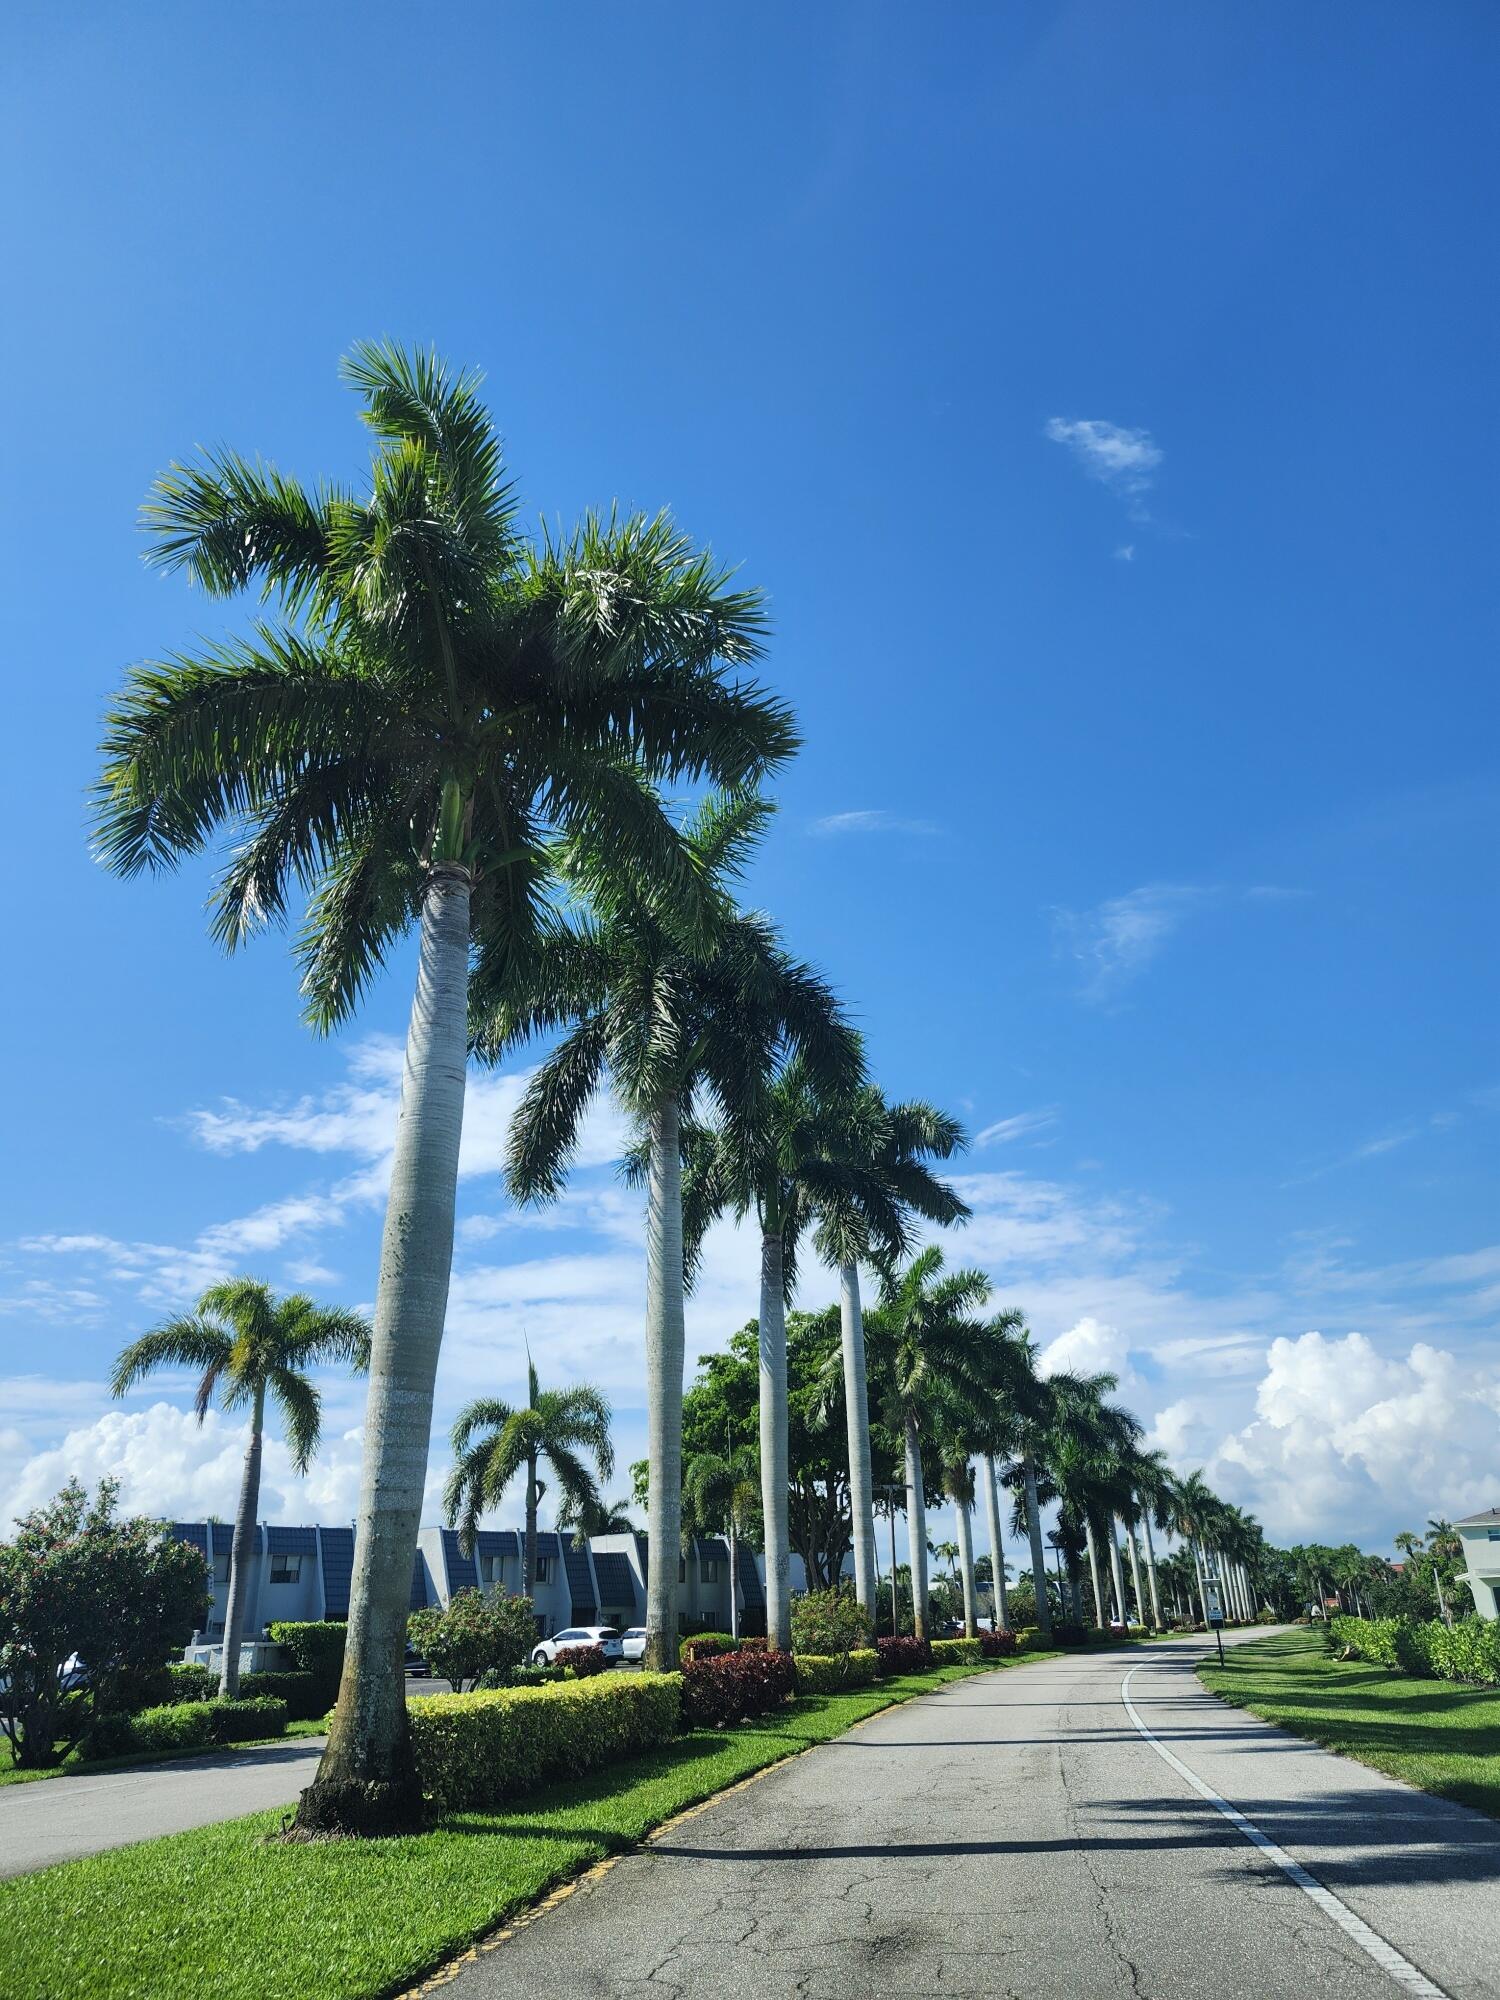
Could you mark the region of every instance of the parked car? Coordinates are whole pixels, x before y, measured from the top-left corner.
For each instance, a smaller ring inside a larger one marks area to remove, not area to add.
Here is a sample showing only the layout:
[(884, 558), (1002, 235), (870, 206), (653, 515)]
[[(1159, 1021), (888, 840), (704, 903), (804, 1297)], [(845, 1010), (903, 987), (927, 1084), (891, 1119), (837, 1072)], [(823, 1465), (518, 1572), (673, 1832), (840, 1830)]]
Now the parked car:
[(627, 1629), (622, 1636), (621, 1645), (622, 1657), (627, 1662), (639, 1662), (643, 1659), (646, 1645), (646, 1627)]
[(569, 1647), (597, 1646), (602, 1651), (607, 1662), (617, 1662), (623, 1657), (621, 1636), (616, 1628), (600, 1626), (568, 1628), (538, 1643), (530, 1656), (532, 1665), (552, 1665), (558, 1652)]

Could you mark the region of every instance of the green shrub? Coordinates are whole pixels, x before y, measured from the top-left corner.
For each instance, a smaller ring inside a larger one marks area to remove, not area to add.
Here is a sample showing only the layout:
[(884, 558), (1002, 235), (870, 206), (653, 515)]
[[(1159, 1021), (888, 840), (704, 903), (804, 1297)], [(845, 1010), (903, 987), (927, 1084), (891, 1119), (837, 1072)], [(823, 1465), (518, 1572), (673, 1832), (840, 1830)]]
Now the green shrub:
[(172, 1750), (186, 1750), (210, 1746), (213, 1741), (213, 1702), (193, 1702), (164, 1705), (147, 1709), (127, 1719), (127, 1751), (110, 1754)]
[(336, 1696), (343, 1665), (347, 1627), (342, 1621), (274, 1621), (269, 1627), (270, 1639), (288, 1653), (296, 1670), (313, 1675), (331, 1691), (325, 1710)]
[(409, 1639), (437, 1676), (448, 1680), (459, 1693), (467, 1683), (474, 1688), (482, 1676), (493, 1671), (506, 1671), (521, 1665), (537, 1642), (537, 1627), (531, 1599), (499, 1591), (484, 1593), (471, 1587), (456, 1592), (446, 1607), (436, 1607), (412, 1613), (408, 1621)]
[(871, 1628), (868, 1614), (858, 1601), (852, 1586), (842, 1582), (831, 1589), (806, 1593), (793, 1601), (791, 1612), (792, 1653), (798, 1655), (836, 1659), (871, 1646)]
[(210, 1711), (212, 1739), (217, 1743), (229, 1743), (282, 1735), (289, 1717), (285, 1700), (269, 1696), (217, 1701), (207, 1704)]
[(983, 1657), (981, 1641), (977, 1639), (962, 1639), (934, 1640), (931, 1645), (931, 1659), (935, 1667), (963, 1664), (979, 1664)]
[(409, 1726), (417, 1768), (424, 1790), (448, 1809), (491, 1808), (552, 1778), (570, 1776), (668, 1742), (679, 1730), (679, 1676), (642, 1673), (610, 1676), (536, 1688), (526, 1687), (426, 1698), (408, 1705)]
[(704, 1631), (683, 1639), (679, 1654), (684, 1658), (707, 1658), (738, 1650), (740, 1642), (728, 1633)]
[(1469, 1616), (1449, 1626), (1439, 1620), (1413, 1621), (1398, 1618), (1368, 1619), (1337, 1615), (1329, 1621), (1327, 1639), (1330, 1647), (1367, 1661), (1411, 1674), (1488, 1685), (1500, 1685), (1500, 1623)]
[(872, 1685), (877, 1675), (879, 1660), (875, 1648), (859, 1648), (842, 1655), (826, 1656), (799, 1654), (793, 1656), (798, 1694), (826, 1694)]
[(173, 1662), (163, 1670), (167, 1677), (168, 1691), (162, 1698), (163, 1703), (177, 1703), (212, 1699), (217, 1692), (218, 1676), (207, 1667), (197, 1663)]
[(298, 1721), (322, 1719), (337, 1696), (337, 1680), (329, 1681), (319, 1674), (304, 1670), (291, 1671), (259, 1671), (241, 1674), (238, 1693), (242, 1699), (277, 1698), (284, 1702), (289, 1719)]

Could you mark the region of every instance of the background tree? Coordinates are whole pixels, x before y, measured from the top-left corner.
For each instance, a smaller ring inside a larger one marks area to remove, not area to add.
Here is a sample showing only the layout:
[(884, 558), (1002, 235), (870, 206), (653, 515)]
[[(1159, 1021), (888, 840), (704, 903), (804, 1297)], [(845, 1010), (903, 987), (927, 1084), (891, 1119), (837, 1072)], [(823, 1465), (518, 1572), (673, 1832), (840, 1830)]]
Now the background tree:
[(683, 1541), (705, 1533), (723, 1534), (729, 1549), (730, 1636), (739, 1638), (739, 1551), (742, 1540), (758, 1517), (760, 1508), (759, 1468), (753, 1451), (743, 1446), (720, 1453), (700, 1451), (687, 1460), (682, 1479)]
[(535, 1590), (538, 1505), (546, 1487), (537, 1475), (545, 1463), (559, 1489), (564, 1509), (574, 1518), (603, 1507), (596, 1480), (612, 1478), (614, 1467), (610, 1405), (598, 1389), (585, 1383), (560, 1390), (542, 1390), (535, 1366), (527, 1355), (527, 1406), (517, 1409), (496, 1398), (477, 1398), (464, 1407), (453, 1425), (450, 1440), (455, 1462), (444, 1485), (444, 1509), (449, 1526), (458, 1526), (461, 1548), (471, 1553), (480, 1515), (498, 1507), (515, 1479), (524, 1476), (523, 1594), (530, 1599)]
[(133, 669), (108, 719), (98, 797), (101, 859), (121, 873), (172, 866), (228, 830), (237, 837), (215, 898), (213, 931), (230, 948), (285, 914), (294, 890), (310, 898), (298, 945), (309, 1018), (322, 1031), (342, 1024), (400, 939), (416, 927), (420, 947), (380, 1265), (344, 1679), (318, 1777), (298, 1808), (303, 1831), (380, 1832), (420, 1823), (423, 1807), (407, 1740), (403, 1669), (410, 1576), (427, 1465), (434, 1382), (447, 1302), (464, 1089), (470, 947), (482, 941), (490, 979), (526, 976), (536, 956), (548, 836), (587, 831), (631, 868), (674, 880), (686, 908), (698, 898), (698, 879), (644, 774), (744, 786), (787, 757), (796, 744), (786, 712), (754, 687), (725, 677), (760, 653), (766, 624), (759, 597), (731, 583), (665, 519), (587, 519), (570, 539), (527, 541), (476, 375), (456, 376), (435, 356), (366, 343), (343, 364), (376, 447), (364, 496), (327, 484), (311, 490), (281, 472), (220, 449), (160, 477), (144, 511), (154, 560), (221, 597), (258, 585), (284, 615), (235, 642)]
[(267, 1399), (277, 1406), (294, 1469), (305, 1474), (321, 1439), (321, 1397), (305, 1371), (315, 1366), (343, 1362), (362, 1372), (369, 1364), (371, 1332), (362, 1316), (340, 1307), (320, 1307), (302, 1293), (276, 1299), (267, 1285), (246, 1277), (211, 1286), (199, 1299), (196, 1313), (168, 1321), (128, 1345), (119, 1356), (111, 1379), (111, 1394), (122, 1397), (137, 1381), (161, 1367), (199, 1370), (193, 1408), (201, 1425), (216, 1396), (225, 1412), (248, 1411), (250, 1429), (233, 1532), (221, 1662), (220, 1696), (232, 1700), (238, 1694), (242, 1632), (255, 1544)]

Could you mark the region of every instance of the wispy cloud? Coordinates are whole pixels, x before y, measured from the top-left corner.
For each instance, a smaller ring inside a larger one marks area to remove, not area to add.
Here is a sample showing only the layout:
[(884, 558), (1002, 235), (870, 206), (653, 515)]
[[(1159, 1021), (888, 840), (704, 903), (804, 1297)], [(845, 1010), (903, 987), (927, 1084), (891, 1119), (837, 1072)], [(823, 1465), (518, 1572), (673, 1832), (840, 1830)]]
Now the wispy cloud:
[[(1148, 431), (1125, 427), (1100, 419), (1076, 420), (1054, 417), (1044, 426), (1045, 437), (1067, 448), (1086, 472), (1126, 501), (1130, 518), (1143, 522), (1149, 518), (1144, 499), (1165, 456)], [(1134, 545), (1125, 545), (1115, 551), (1118, 558), (1132, 560)]]
[(938, 834), (942, 829), (934, 822), (919, 818), (904, 817), (884, 809), (859, 809), (828, 815), (811, 822), (809, 832), (819, 836), (834, 836), (893, 833), (928, 836)]
[(1201, 905), (1211, 892), (1195, 885), (1148, 884), (1085, 911), (1057, 910), (1055, 920), (1061, 947), (1085, 971), (1085, 995), (1096, 1000), (1108, 1000), (1147, 966), (1191, 913)]
[(973, 1143), (976, 1149), (1012, 1143), (1031, 1134), (1045, 1130), (1058, 1124), (1058, 1113), (1054, 1105), (996, 1120), (976, 1134)]

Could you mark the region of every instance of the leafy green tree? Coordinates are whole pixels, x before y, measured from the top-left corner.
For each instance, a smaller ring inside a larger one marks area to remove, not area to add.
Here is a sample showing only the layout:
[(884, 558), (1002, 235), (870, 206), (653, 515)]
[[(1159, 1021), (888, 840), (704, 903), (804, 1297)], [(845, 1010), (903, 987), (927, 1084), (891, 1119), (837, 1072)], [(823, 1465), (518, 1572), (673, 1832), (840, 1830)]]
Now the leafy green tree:
[(792, 1610), (792, 1650), (798, 1654), (837, 1658), (846, 1662), (851, 1651), (871, 1645), (870, 1617), (848, 1583), (841, 1582), (827, 1589), (809, 1592), (794, 1599)]
[(371, 1334), (367, 1320), (346, 1308), (319, 1306), (303, 1293), (276, 1298), (267, 1285), (247, 1277), (212, 1285), (202, 1294), (195, 1313), (169, 1320), (128, 1345), (118, 1357), (109, 1386), (117, 1398), (156, 1369), (184, 1367), (200, 1371), (193, 1405), (200, 1424), (216, 1397), (226, 1412), (248, 1411), (250, 1429), (233, 1532), (219, 1694), (233, 1700), (239, 1691), (241, 1641), (254, 1556), (267, 1402), (275, 1403), (295, 1470), (305, 1474), (321, 1440), (321, 1396), (305, 1371), (320, 1365), (344, 1363), (361, 1372), (369, 1367)]
[(570, 1519), (602, 1508), (596, 1477), (587, 1462), (591, 1457), (599, 1479), (611, 1479), (614, 1467), (610, 1405), (598, 1389), (585, 1383), (560, 1390), (542, 1390), (535, 1366), (527, 1356), (528, 1404), (517, 1409), (496, 1398), (474, 1398), (458, 1415), (449, 1438), (455, 1461), (444, 1486), (444, 1509), (449, 1526), (458, 1526), (461, 1548), (471, 1553), (480, 1515), (499, 1506), (507, 1490), (519, 1478), (524, 1478), (523, 1594), (530, 1599), (535, 1589), (538, 1505), (546, 1489), (538, 1474), (545, 1463), (558, 1487)]
[(498, 1591), (483, 1592), (470, 1586), (455, 1593), (446, 1607), (432, 1607), (409, 1614), (408, 1640), (435, 1674), (449, 1681), (457, 1694), (474, 1688), (485, 1675), (507, 1676), (525, 1662), (537, 1639), (537, 1623), (530, 1597)]
[(324, 1031), (344, 1022), (403, 936), (418, 931), (419, 957), (380, 1266), (345, 1679), (318, 1777), (298, 1811), (302, 1831), (382, 1832), (421, 1823), (422, 1803), (408, 1743), (401, 1660), (450, 1272), (473, 950), (490, 989), (529, 980), (545, 933), (548, 840), (559, 831), (587, 835), (642, 875), (673, 881), (686, 909), (699, 900), (699, 879), (648, 779), (702, 779), (731, 789), (756, 781), (796, 747), (787, 712), (754, 686), (727, 676), (759, 655), (767, 625), (758, 595), (736, 587), (665, 518), (589, 518), (567, 539), (528, 540), (475, 374), (456, 376), (436, 356), (367, 343), (343, 365), (376, 447), (366, 492), (304, 485), (275, 469), (221, 450), (162, 475), (144, 512), (155, 561), (223, 597), (257, 586), (284, 614), (236, 641), (133, 669), (108, 719), (99, 802), (101, 858), (122, 873), (173, 866), (228, 831), (237, 837), (214, 901), (214, 933), (229, 948), (285, 914), (295, 890), (309, 897), (298, 946), (310, 1020)]
[[(701, 1227), (691, 1227), (685, 1256), (682, 1178), (684, 1126), (696, 1102), (709, 1104), (728, 1130), (742, 1130), (757, 1104), (762, 1070), (796, 1049), (818, 1062), (837, 1010), (823, 982), (786, 952), (765, 919), (738, 911), (729, 893), (767, 824), (771, 806), (753, 795), (710, 796), (682, 831), (700, 893), (686, 904), (675, 881), (623, 866), (616, 847), (576, 835), (558, 848), (558, 871), (580, 905), (572, 923), (557, 922), (525, 982), (503, 966), (494, 987), (481, 966), (472, 1000), (476, 1049), (491, 1062), (534, 1035), (565, 1029), (529, 1084), (511, 1130), (506, 1178), (517, 1200), (550, 1201), (559, 1195), (585, 1110), (606, 1080), (642, 1137), (631, 1163), (647, 1190), (646, 1382), (648, 1427), (648, 1547), (671, 1550), (680, 1543), (685, 1284)], [(647, 1568), (646, 1664), (664, 1670), (676, 1664), (678, 1566), (663, 1560)]]
[[(72, 1480), (54, 1500), (18, 1519), (14, 1539), (0, 1546), (0, 1719), (18, 1769), (51, 1767), (77, 1742), (92, 1716), (113, 1710), (135, 1680), (162, 1665), (173, 1650), (188, 1643), (209, 1602), (207, 1568), (201, 1553), (173, 1537), (166, 1525), (140, 1517), (116, 1521), (117, 1482), (103, 1481), (91, 1502), (80, 1482)], [(82, 1654), (89, 1672), (90, 1692), (69, 1690), (65, 1671), (74, 1654)]]

